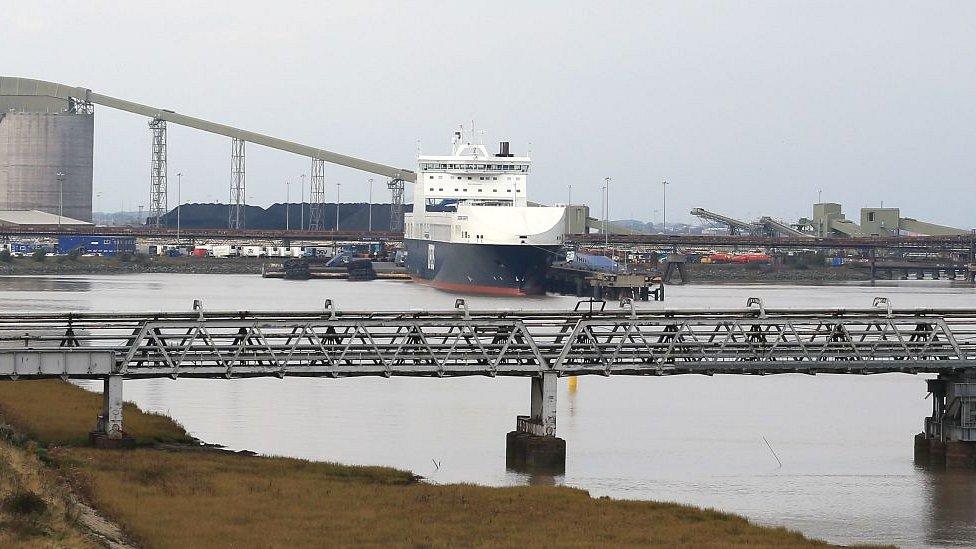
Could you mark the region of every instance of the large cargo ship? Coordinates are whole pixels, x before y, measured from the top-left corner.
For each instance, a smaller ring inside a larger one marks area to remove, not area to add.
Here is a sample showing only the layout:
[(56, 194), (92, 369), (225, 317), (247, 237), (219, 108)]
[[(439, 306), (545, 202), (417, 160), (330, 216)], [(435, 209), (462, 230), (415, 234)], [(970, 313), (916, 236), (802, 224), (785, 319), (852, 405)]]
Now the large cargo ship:
[(511, 155), (507, 141), (500, 143), (498, 154), (490, 154), (484, 145), (463, 140), (461, 131), (454, 134), (452, 155), (448, 156), (420, 156), (412, 212), (405, 215), (406, 265), (414, 279), (443, 290), (464, 293), (517, 296), (544, 293), (546, 272), (549, 265), (559, 254), (563, 244), (565, 207), (529, 206), (526, 195), (526, 181), (531, 162), (529, 157)]

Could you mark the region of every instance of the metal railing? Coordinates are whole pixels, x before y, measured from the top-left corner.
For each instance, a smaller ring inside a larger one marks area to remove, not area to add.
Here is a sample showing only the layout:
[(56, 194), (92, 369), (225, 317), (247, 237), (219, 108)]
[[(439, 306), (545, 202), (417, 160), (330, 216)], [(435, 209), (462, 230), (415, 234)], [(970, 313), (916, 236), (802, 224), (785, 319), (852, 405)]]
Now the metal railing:
[[(688, 310), (642, 311), (636, 309), (556, 311), (543, 310), (521, 311), (346, 311), (264, 312), (205, 312), (199, 307), (190, 313), (46, 313), (0, 314), (0, 376), (126, 377), (385, 376), (537, 375), (548, 370), (563, 375), (622, 375), (824, 373), (947, 372), (976, 367), (976, 310), (892, 310), (878, 307), (856, 310), (769, 310), (759, 307), (718, 311)], [(26, 359), (33, 353), (45, 360)]]

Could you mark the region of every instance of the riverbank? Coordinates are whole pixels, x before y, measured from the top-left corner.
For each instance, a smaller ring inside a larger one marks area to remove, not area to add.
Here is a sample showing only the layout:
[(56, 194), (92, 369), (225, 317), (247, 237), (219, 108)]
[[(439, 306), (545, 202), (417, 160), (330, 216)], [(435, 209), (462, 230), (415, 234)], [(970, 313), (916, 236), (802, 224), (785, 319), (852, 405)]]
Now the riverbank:
[[(57, 275), (165, 273), (200, 274), (261, 274), (263, 264), (270, 260), (266, 258), (240, 257), (221, 258), (207, 257), (159, 257), (137, 256), (127, 259), (108, 257), (86, 257), (70, 258), (63, 257), (48, 257), (43, 261), (38, 261), (31, 257), (12, 258), (7, 262), (0, 262), (0, 275)], [(854, 266), (797, 268), (789, 266), (721, 264), (688, 264), (688, 271), (692, 283), (717, 282), (782, 282), (811, 283), (871, 280), (869, 269)]]
[[(756, 526), (739, 516), (674, 504), (590, 498), (587, 492), (573, 488), (540, 486), (493, 488), (469, 485), (429, 485), (410, 473), (383, 467), (362, 467), (233, 453), (203, 448), (169, 417), (145, 413), (128, 403), (124, 412), (126, 428), (140, 446), (133, 450), (96, 450), (83, 445), (100, 406), (100, 395), (57, 380), (0, 382), (0, 418), (6, 425), (0, 451), (17, 453), (26, 472), (15, 474), (5, 465), (0, 485), (0, 520), (5, 524), (26, 524), (24, 528), (0, 528), (0, 544), (7, 545), (92, 547), (88, 529), (74, 517), (72, 498), (79, 498), (122, 527), (125, 536), (118, 542), (148, 547), (178, 547), (255, 546), (307, 546), (389, 544), (400, 546), (538, 545), (553, 546), (642, 545), (815, 547), (826, 545), (785, 529)], [(10, 501), (33, 500), (28, 513)], [(19, 479), (46, 479), (47, 486)]]
[(0, 263), (0, 275), (118, 274), (161, 273), (205, 274), (260, 274), (266, 258), (240, 257), (221, 258), (207, 257), (152, 257), (137, 255), (129, 258), (107, 257), (85, 257), (71, 258), (67, 256), (47, 257), (42, 261), (38, 261), (32, 257), (12, 258), (8, 261)]
[(753, 264), (688, 264), (687, 267), (691, 283), (736, 282), (783, 282), (806, 283), (857, 281), (870, 281), (870, 270), (862, 266), (845, 265), (837, 267), (820, 266), (799, 268), (794, 266)]

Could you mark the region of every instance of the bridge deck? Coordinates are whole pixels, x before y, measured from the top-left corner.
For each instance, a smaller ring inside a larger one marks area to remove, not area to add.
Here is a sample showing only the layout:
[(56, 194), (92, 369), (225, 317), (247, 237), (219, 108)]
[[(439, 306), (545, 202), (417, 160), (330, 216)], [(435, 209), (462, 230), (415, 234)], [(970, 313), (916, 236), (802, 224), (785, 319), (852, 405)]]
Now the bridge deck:
[(349, 311), (261, 312), (245, 311), (174, 313), (42, 313), (0, 314), (0, 376), (90, 378), (121, 375), (127, 378), (179, 377), (332, 376), (537, 376), (542, 373), (620, 375), (825, 373), (946, 372), (976, 367), (976, 310), (737, 310), (601, 311), (598, 307), (591, 311)]

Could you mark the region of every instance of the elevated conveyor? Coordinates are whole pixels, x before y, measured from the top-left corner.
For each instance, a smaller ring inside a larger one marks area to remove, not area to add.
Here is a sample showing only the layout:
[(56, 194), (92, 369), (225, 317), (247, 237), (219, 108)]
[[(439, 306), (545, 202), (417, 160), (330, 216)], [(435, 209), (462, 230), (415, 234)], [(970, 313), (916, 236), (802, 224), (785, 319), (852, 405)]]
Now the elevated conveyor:
[(728, 226), (731, 234), (736, 234), (743, 232), (750, 234), (759, 234), (763, 231), (761, 225), (740, 220), (701, 208), (695, 208), (689, 213), (706, 221), (718, 223)]
[(829, 226), (831, 230), (849, 237), (863, 237), (865, 235), (858, 224), (850, 220), (844, 219), (830, 219)]
[(899, 228), (903, 231), (930, 236), (938, 236), (967, 235), (971, 234), (971, 231), (921, 221), (911, 218), (899, 218)]
[(768, 234), (773, 235), (780, 235), (789, 237), (804, 238), (815, 238), (813, 234), (806, 233), (779, 221), (767, 216), (761, 218), (759, 223), (765, 228)]
[(63, 102), (64, 108), (68, 109), (79, 103), (103, 106), (152, 118), (268, 147), (399, 180), (416, 182), (416, 172), (386, 165), (262, 134), (177, 113), (171, 110), (153, 107), (97, 93), (85, 88), (38, 80), (14, 77), (0, 77), (0, 96), (29, 99), (38, 98)]

